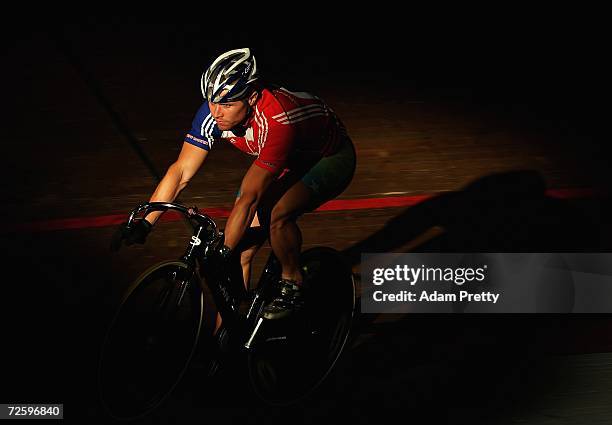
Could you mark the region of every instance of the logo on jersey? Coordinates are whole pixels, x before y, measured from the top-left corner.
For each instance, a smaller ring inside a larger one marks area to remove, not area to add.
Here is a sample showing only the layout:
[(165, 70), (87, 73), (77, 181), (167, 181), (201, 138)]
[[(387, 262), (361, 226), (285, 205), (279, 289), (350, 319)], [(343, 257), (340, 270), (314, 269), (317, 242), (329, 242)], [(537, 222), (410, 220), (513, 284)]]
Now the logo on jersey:
[(247, 128), (244, 136), (247, 141), (252, 142), (255, 140), (254, 137), (253, 129), (254, 128), (250, 127), (248, 128)]
[(186, 133), (186, 138), (191, 140), (195, 142), (206, 146), (210, 146), (210, 144), (207, 140), (201, 139), (192, 135), (188, 133), (187, 135)]

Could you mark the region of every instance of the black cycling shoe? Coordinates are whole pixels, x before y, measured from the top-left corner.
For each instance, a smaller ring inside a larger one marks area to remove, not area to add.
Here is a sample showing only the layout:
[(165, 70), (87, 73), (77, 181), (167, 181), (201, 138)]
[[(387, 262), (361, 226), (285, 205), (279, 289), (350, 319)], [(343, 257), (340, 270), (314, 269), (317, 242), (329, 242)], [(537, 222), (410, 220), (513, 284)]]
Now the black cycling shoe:
[(304, 293), (304, 287), (291, 280), (281, 279), (279, 283), (280, 285), (280, 295), (274, 299), (271, 303), (264, 307), (263, 314), (264, 319), (275, 320), (287, 318), (300, 311), (303, 305)]

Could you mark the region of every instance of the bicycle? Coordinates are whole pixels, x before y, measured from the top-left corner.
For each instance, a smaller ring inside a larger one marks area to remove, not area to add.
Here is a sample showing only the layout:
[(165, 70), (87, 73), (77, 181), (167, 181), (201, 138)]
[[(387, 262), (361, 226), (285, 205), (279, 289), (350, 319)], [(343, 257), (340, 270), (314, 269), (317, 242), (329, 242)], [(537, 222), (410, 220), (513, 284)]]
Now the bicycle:
[[(132, 419), (145, 416), (163, 403), (182, 379), (199, 348), (204, 333), (210, 338), (212, 331), (204, 326), (205, 294), (210, 294), (215, 308), (221, 315), (222, 325), (214, 337), (214, 344), (204, 348), (209, 376), (214, 376), (231, 358), (246, 359), (251, 386), (260, 399), (272, 405), (286, 405), (296, 402), (312, 393), (327, 377), (338, 360), (349, 337), (355, 310), (355, 285), (351, 269), (335, 249), (323, 247), (312, 248), (301, 253), (301, 266), (308, 288), (303, 310), (289, 320), (268, 321), (262, 317), (263, 308), (274, 295), (280, 275), (280, 264), (272, 252), (269, 257), (256, 287), (248, 292), (241, 281), (235, 285), (227, 270), (220, 274), (215, 268), (214, 251), (225, 238), (213, 219), (193, 208), (174, 203), (149, 202), (140, 205), (129, 213), (128, 226), (132, 226), (138, 215), (158, 211), (175, 210), (187, 217), (195, 229), (185, 254), (177, 260), (165, 261), (146, 270), (127, 290), (108, 329), (101, 351), (98, 382), (102, 404), (111, 416), (121, 419)], [(296, 370), (292, 365), (298, 355), (309, 359)]]

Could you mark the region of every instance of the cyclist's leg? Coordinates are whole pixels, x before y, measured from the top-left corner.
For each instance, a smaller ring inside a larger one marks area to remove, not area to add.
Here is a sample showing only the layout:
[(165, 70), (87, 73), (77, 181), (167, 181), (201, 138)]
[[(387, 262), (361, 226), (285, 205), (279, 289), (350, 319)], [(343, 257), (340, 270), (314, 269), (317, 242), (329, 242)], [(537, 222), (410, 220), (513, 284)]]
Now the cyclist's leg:
[[(346, 142), (336, 154), (321, 159), (302, 173), (297, 181), (293, 181), (288, 189), (283, 192), (270, 210), (269, 221), (270, 242), (273, 250), (281, 264), (283, 281), (279, 296), (266, 306), (263, 316), (269, 319), (281, 319), (301, 308), (304, 292), (302, 285), (304, 281), (300, 267), (300, 256), (302, 240), (302, 236), (296, 221), (301, 214), (311, 211), (327, 201), (334, 198), (344, 191), (352, 179), (355, 169), (355, 153), (351, 142), (348, 138)], [(267, 216), (260, 214), (260, 219)]]
[(346, 189), (351, 181), (355, 170), (356, 161), (354, 148), (351, 140), (347, 138), (339, 151), (334, 155), (323, 158), (303, 174), (298, 181), (291, 184), (290, 188), (282, 194), (271, 210), (269, 228), (271, 245), (282, 266), (282, 278), (301, 283), (302, 278), (299, 266), (299, 255), (301, 250), (302, 236), (296, 221), (298, 217), (304, 213), (315, 209), (324, 203), (336, 197)]
[(299, 272), (299, 256), (301, 245), (301, 233), (295, 221), (302, 213), (307, 211), (314, 200), (313, 193), (300, 181), (313, 165), (312, 161), (308, 164), (302, 164), (302, 168), (296, 168), (286, 173), (283, 178), (274, 182), (265, 193), (258, 207), (258, 218), (263, 228), (268, 230), (271, 246), (282, 267), (282, 277), (301, 282), (301, 276)]
[(250, 281), (252, 269), (252, 262), (256, 254), (267, 238), (267, 231), (260, 224), (256, 213), (256, 215), (250, 227), (245, 234), (236, 249), (240, 254), (240, 263), (242, 270), (244, 285), (248, 290)]
[(270, 231), (270, 241), (272, 248), (282, 267), (282, 278), (301, 284), (303, 279), (300, 271), (299, 262), (299, 255), (301, 251), (302, 239), (302, 235), (296, 221), (301, 214), (308, 211), (314, 200), (314, 195), (310, 189), (302, 182), (298, 181), (288, 190), (274, 206), (271, 211), (269, 233)]
[[(244, 286), (247, 290), (249, 286), (252, 268), (252, 262), (255, 255), (268, 237), (267, 230), (260, 223), (257, 211), (253, 220), (240, 242), (236, 248), (236, 252), (240, 252), (240, 263), (242, 270)], [(241, 190), (237, 190), (235, 204), (240, 198)]]

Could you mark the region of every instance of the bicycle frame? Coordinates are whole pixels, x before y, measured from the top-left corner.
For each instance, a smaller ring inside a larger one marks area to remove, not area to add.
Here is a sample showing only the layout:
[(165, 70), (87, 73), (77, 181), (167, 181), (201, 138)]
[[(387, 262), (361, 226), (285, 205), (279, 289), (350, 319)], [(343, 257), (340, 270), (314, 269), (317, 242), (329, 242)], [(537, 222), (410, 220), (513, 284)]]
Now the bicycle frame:
[[(211, 345), (205, 346), (211, 357), (206, 358), (208, 376), (212, 376), (227, 361), (233, 362), (239, 358), (232, 354), (245, 354), (253, 388), (262, 399), (283, 403), (303, 396), (318, 386), (333, 367), (347, 340), (355, 306), (355, 289), (351, 274), (351, 288), (342, 278), (343, 286), (332, 292), (333, 299), (344, 309), (337, 314), (319, 317), (333, 319), (329, 327), (322, 321), (314, 318), (321, 313), (328, 314), (335, 309), (335, 304), (317, 303), (314, 298), (321, 299), (322, 290), (325, 280), (316, 280), (320, 285), (311, 285), (313, 308), (303, 315), (297, 315), (290, 321), (265, 320), (262, 313), (266, 304), (276, 292), (281, 272), (280, 263), (273, 253), (269, 257), (257, 285), (253, 291), (247, 291), (237, 274), (239, 262), (235, 260), (236, 269), (221, 261), (216, 251), (224, 241), (224, 234), (218, 228), (213, 219), (193, 208), (173, 203), (152, 202), (139, 205), (129, 216), (127, 227), (133, 226), (137, 215), (144, 217), (154, 211), (177, 211), (189, 219), (194, 229), (188, 246), (178, 265), (171, 270), (181, 276), (172, 276), (173, 288), (178, 288), (178, 308), (188, 290), (194, 290), (199, 299), (204, 299), (199, 287), (189, 286), (205, 283), (223, 320), (222, 326), (215, 335)], [(329, 271), (342, 264), (337, 252), (330, 248), (314, 248), (303, 253), (300, 259), (310, 279), (318, 279), (329, 275)], [(291, 359), (305, 353), (316, 355), (314, 361), (308, 369), (303, 370), (302, 382), (293, 387), (282, 386), (279, 394), (274, 393), (277, 372), (288, 377), (292, 376)], [(200, 310), (197, 335), (192, 346), (191, 356), (197, 346), (202, 315)], [(347, 303), (341, 298), (350, 294), (352, 298), (349, 312)], [(288, 388), (290, 392), (282, 394)]]
[(215, 274), (214, 265), (210, 262), (212, 251), (223, 241), (224, 235), (218, 228), (214, 220), (207, 215), (200, 213), (196, 207), (187, 207), (176, 203), (156, 202), (148, 202), (140, 205), (130, 213), (127, 224), (128, 228), (133, 224), (136, 217), (142, 213), (143, 218), (151, 212), (173, 210), (182, 214), (187, 218), (196, 222), (189, 246), (180, 260), (185, 262), (190, 267), (190, 275), (184, 280), (179, 297), (180, 302), (193, 275), (196, 271), (196, 262), (207, 285), (211, 292), (216, 306), (222, 318), (224, 326), (232, 335), (238, 329), (240, 340), (246, 340), (247, 331), (251, 336), (245, 347), (249, 349), (258, 326), (255, 321), (260, 312), (269, 289), (274, 281), (274, 277), (279, 269), (279, 263), (273, 253), (269, 257), (255, 290), (246, 314), (241, 314), (240, 309), (241, 303), (248, 299), (248, 294), (241, 282), (237, 284), (231, 282), (228, 276), (220, 276)]

